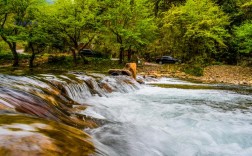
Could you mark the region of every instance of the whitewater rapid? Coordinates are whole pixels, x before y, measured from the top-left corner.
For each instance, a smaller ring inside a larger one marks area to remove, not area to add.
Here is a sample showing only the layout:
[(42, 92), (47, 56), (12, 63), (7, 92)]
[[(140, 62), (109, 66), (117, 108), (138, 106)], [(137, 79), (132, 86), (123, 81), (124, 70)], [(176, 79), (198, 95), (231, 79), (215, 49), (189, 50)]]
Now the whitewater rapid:
[[(86, 102), (92, 105), (82, 113), (109, 121), (101, 127), (94, 129), (87, 129), (88, 133), (97, 141), (97, 145), (104, 149), (108, 155), (133, 156), (238, 156), (252, 156), (252, 98), (251, 94), (244, 94), (224, 89), (220, 90), (216, 89), (190, 89), (190, 85), (202, 85), (174, 79), (162, 79), (155, 82), (150, 82), (146, 85), (142, 86), (141, 89), (127, 93), (113, 93), (106, 97), (95, 97), (89, 98)], [(175, 84), (188, 85), (188, 89), (180, 89), (175, 87), (163, 88), (150, 85), (152, 84)]]
[(215, 84), (194, 83), (172, 78), (155, 79), (150, 77), (142, 78), (146, 84), (140, 85), (133, 78), (122, 76), (110, 76), (99, 74), (69, 72), (62, 74), (43, 74), (26, 76), (0, 75), (0, 155), (50, 155), (60, 154), (67, 155), (138, 156), (252, 156), (252, 87)]

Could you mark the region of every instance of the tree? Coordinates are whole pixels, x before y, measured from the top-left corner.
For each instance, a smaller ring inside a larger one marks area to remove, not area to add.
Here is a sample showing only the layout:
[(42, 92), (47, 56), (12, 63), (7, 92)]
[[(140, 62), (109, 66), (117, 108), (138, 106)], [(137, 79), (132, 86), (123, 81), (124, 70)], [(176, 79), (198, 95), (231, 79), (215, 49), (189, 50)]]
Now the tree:
[(51, 31), (51, 33), (56, 35), (63, 40), (66, 45), (71, 49), (75, 63), (77, 63), (76, 54), (81, 50), (85, 48), (95, 37), (97, 29), (97, 21), (96, 17), (97, 11), (97, 4), (96, 0), (71, 0), (73, 1), (65, 0), (57, 0), (51, 7), (44, 16), (44, 20), (43, 22), (47, 24), (47, 26)]
[(2, 38), (8, 45), (13, 55), (14, 59), (13, 67), (14, 66), (18, 66), (19, 64), (18, 53), (17, 55), (16, 47), (17, 41), (21, 32), (23, 27), (27, 27), (30, 23), (29, 14), (30, 9), (36, 6), (40, 5), (40, 3), (44, 0), (1, 0), (0, 5), (1, 9), (0, 14), (0, 34)]
[(41, 53), (42, 52), (46, 49), (47, 46), (50, 46), (53, 41), (53, 35), (50, 35), (47, 30), (43, 27), (43, 24), (40, 24), (36, 19), (36, 22), (35, 22), (28, 27), (25, 28), (20, 35), (20, 41), (23, 41), (27, 43), (27, 50), (31, 51), (31, 56), (29, 62), (29, 67), (32, 68), (34, 67), (34, 60), (37, 54)]
[(102, 20), (104, 24), (103, 31), (106, 35), (113, 36), (109, 39), (113, 39), (118, 43), (114, 45), (119, 47), (119, 63), (122, 63), (124, 60), (124, 52), (127, 48), (129, 53), (128, 55), (130, 61), (130, 53), (132, 49), (141, 49), (153, 40), (156, 34), (156, 26), (154, 22), (154, 18), (153, 15), (149, 9), (148, 2), (145, 0), (140, 0), (136, 1), (132, 0), (124, 0), (120, 1), (114, 0), (110, 0), (103, 4), (103, 9)]
[(184, 5), (174, 6), (168, 11), (164, 14), (162, 31), (163, 35), (162, 43), (166, 50), (167, 48), (167, 53), (170, 53), (182, 58), (183, 61), (190, 62), (195, 62), (195, 61), (203, 63), (212, 59), (214, 59), (216, 54), (225, 51), (227, 47), (224, 41), (230, 36), (225, 28), (225, 27), (229, 25), (229, 19), (227, 15), (215, 4), (209, 0), (188, 0)]
[(18, 41), (28, 44), (27, 45), (26, 51), (27, 50), (31, 51), (31, 56), (29, 62), (29, 67), (32, 68), (34, 67), (34, 61), (36, 54), (40, 53), (45, 50), (46, 47), (52, 43), (53, 43), (54, 35), (51, 35), (47, 28), (47, 24), (46, 26), (42, 21), (41, 18), (44, 14), (43, 11), (45, 11), (47, 7), (48, 7), (46, 2), (45, 4), (45, 1), (40, 1), (39, 5), (33, 6), (28, 9), (26, 16), (26, 21), (27, 23), (25, 27), (18, 27), (19, 35), (15, 36), (17, 42)]

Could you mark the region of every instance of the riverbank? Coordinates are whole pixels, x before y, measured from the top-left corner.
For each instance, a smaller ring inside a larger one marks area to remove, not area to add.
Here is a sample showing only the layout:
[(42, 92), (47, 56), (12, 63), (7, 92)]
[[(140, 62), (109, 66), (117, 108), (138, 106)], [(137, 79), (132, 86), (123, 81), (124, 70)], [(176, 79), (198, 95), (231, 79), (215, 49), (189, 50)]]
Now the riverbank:
[[(138, 67), (138, 74), (147, 76), (156, 77), (173, 77), (190, 80), (197, 81), (205, 83), (223, 83), (239, 85), (248, 85), (252, 86), (252, 68), (250, 67), (235, 66), (225, 65), (215, 65), (209, 66), (203, 69), (197, 69), (195, 70), (203, 75), (201, 76), (195, 76), (191, 74), (187, 74), (193, 69), (187, 65), (169, 64), (161, 65), (153, 63), (145, 63)], [(28, 67), (28, 63), (29, 57), (23, 54), (20, 62), (20, 66), (14, 69), (11, 65), (12, 61), (11, 56), (7, 55), (9, 56), (7, 60), (4, 59), (0, 60), (0, 73), (10, 74), (17, 75), (36, 74), (47, 73), (65, 73), (66, 71), (87, 72), (91, 72), (107, 73), (109, 69), (120, 69), (124, 67), (124, 64), (119, 65), (118, 62), (110, 59), (98, 58), (87, 58), (88, 63), (84, 64), (83, 61), (79, 58), (77, 65), (73, 63), (71, 55), (56, 55), (53, 57), (58, 58), (55, 62), (48, 62), (48, 55), (40, 55), (36, 57), (35, 67), (31, 69)], [(190, 72), (195, 72), (194, 70)]]
[[(48, 73), (65, 73), (69, 71), (76, 72), (88, 72), (92, 73), (96, 72), (101, 73), (107, 73), (109, 69), (119, 69), (124, 67), (124, 64), (119, 65), (117, 60), (113, 60), (108, 58), (103, 58), (87, 57), (85, 62), (80, 58), (78, 57), (76, 65), (72, 60), (72, 56), (67, 54), (63, 55), (46, 55), (47, 54), (44, 55), (40, 55), (36, 57), (33, 68), (29, 68), (29, 56), (24, 57), (23, 55), (19, 55), (23, 57), (21, 57), (20, 62), (18, 67), (12, 67), (12, 60), (11, 56), (7, 55), (11, 58), (6, 58), (7, 56), (4, 57), (7, 59), (1, 59), (1, 55), (0, 58), (0, 73), (8, 74), (13, 75), (24, 75)], [(54, 57), (52, 58), (54, 59), (49, 59), (50, 56)]]
[(223, 83), (239, 85), (247, 85), (252, 86), (252, 68), (250, 67), (235, 66), (227, 65), (215, 65), (209, 66), (203, 69), (203, 75), (201, 76), (194, 76), (183, 72), (183, 67), (180, 65), (164, 65), (150, 64), (146, 64), (138, 68), (138, 71), (140, 75), (142, 75), (154, 77), (172, 77), (191, 80), (206, 83)]

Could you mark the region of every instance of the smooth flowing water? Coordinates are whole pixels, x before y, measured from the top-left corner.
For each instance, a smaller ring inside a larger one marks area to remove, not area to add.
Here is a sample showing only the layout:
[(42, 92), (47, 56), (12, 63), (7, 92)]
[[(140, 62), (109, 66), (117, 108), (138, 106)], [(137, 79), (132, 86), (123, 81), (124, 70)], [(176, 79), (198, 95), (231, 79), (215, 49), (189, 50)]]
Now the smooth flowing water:
[(154, 79), (146, 78), (146, 84), (141, 85), (129, 77), (118, 76), (114, 77), (97, 74), (68, 73), (60, 75), (50, 74), (27, 76), (20, 76), (0, 75), (0, 155), (97, 155), (120, 156), (252, 156), (252, 104), (251, 87), (225, 85), (193, 83), (171, 78)]
[[(162, 79), (155, 82), (151, 82), (148, 84), (167, 84), (168, 88), (152, 86), (150, 85), (144, 86), (139, 90), (125, 94), (114, 93), (108, 97), (97, 97), (91, 98), (86, 101), (94, 106), (89, 108), (84, 112), (105, 119), (112, 122), (99, 127), (88, 132), (102, 144), (106, 146), (109, 155), (133, 156), (228, 156), (252, 156), (252, 98), (251, 94), (240, 94), (233, 91), (225, 90), (228, 86), (205, 85), (186, 82), (174, 79)], [(181, 87), (186, 89), (180, 89), (175, 87), (179, 84), (188, 87)], [(189, 86), (202, 86), (203, 89), (192, 87)]]

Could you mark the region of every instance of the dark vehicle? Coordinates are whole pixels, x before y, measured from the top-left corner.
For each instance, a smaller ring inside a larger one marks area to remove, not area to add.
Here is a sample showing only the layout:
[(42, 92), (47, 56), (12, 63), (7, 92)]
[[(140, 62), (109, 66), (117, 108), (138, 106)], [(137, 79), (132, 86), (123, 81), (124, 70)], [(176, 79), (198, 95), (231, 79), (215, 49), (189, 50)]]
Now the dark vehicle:
[(180, 60), (173, 58), (170, 56), (163, 56), (160, 58), (156, 59), (156, 63), (163, 64), (167, 63), (170, 64), (175, 64), (176, 62), (180, 62)]
[(80, 51), (79, 54), (80, 56), (84, 56), (95, 57), (96, 55), (97, 54), (93, 51), (89, 49), (84, 49)]

